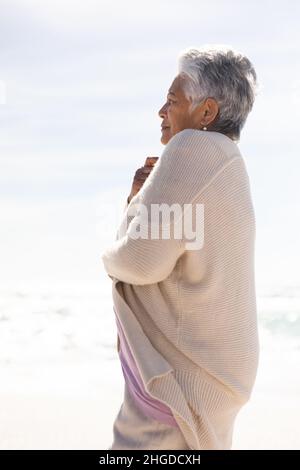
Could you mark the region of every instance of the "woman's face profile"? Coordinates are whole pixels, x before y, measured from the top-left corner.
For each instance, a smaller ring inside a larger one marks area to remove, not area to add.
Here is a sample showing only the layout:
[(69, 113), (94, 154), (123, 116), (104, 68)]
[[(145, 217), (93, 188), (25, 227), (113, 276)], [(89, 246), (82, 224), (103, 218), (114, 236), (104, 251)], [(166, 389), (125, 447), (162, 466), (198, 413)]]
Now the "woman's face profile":
[(178, 75), (174, 80), (169, 88), (166, 101), (158, 113), (162, 119), (161, 140), (162, 145), (166, 145), (172, 136), (184, 129), (189, 128), (200, 128), (197, 122), (199, 119), (199, 115), (197, 112), (198, 120), (195, 113), (189, 114), (188, 110), (190, 102), (185, 96), (183, 89), (183, 84), (184, 78)]

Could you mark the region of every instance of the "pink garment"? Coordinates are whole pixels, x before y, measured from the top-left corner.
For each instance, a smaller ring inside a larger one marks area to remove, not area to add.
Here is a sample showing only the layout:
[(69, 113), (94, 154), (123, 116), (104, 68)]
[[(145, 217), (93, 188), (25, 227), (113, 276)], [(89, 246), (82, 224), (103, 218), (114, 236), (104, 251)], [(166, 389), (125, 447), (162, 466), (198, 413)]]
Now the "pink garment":
[(179, 427), (172, 413), (171, 409), (161, 402), (151, 397), (146, 391), (136, 364), (129, 347), (121, 325), (117, 315), (115, 315), (120, 343), (120, 348), (119, 355), (123, 372), (124, 378), (133, 397), (143, 413), (148, 416), (168, 425), (175, 427)]

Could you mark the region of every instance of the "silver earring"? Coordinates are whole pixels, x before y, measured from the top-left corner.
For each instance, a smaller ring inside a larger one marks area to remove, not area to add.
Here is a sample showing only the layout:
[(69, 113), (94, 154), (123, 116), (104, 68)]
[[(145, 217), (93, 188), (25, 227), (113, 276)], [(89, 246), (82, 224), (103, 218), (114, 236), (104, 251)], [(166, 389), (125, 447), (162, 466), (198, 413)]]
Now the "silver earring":
[(203, 127), (202, 130), (206, 131), (207, 129), (207, 127)]

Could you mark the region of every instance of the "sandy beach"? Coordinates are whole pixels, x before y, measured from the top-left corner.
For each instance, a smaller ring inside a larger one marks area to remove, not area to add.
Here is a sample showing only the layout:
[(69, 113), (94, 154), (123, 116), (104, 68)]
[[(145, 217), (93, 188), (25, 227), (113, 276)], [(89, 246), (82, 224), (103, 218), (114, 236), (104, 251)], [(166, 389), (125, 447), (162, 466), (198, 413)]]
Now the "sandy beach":
[[(99, 393), (99, 397), (91, 396), (76, 396), (56, 395), (47, 393), (31, 394), (20, 393), (1, 394), (1, 415), (0, 449), (108, 449), (112, 438), (112, 423), (120, 406), (122, 395), (122, 387), (121, 383), (113, 389), (104, 384)], [(237, 418), (232, 449), (300, 449), (300, 438), (296, 428), (300, 418), (299, 401), (296, 396), (289, 395), (284, 401), (281, 396), (276, 394), (270, 398), (267, 394), (258, 392), (253, 397), (252, 403), (245, 406)]]

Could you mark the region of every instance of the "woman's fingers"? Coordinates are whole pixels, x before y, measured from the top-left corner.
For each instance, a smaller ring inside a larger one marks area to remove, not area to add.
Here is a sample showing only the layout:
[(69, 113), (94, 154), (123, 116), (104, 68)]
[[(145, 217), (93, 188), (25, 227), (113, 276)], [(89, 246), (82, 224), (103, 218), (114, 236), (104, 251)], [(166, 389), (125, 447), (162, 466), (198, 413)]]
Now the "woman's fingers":
[(136, 171), (135, 176), (142, 176), (147, 175), (152, 171), (152, 167), (145, 167), (145, 166), (140, 168)]
[(159, 157), (147, 157), (145, 161), (145, 166), (155, 166), (153, 165), (157, 162), (158, 158)]
[(142, 172), (146, 174), (148, 174), (152, 171), (153, 167), (147, 166), (145, 166), (142, 168)]
[(134, 176), (133, 185), (132, 183), (131, 197), (137, 193), (141, 188), (146, 180), (153, 169), (155, 164), (158, 159), (158, 157), (147, 157), (145, 161), (145, 165), (137, 169)]

